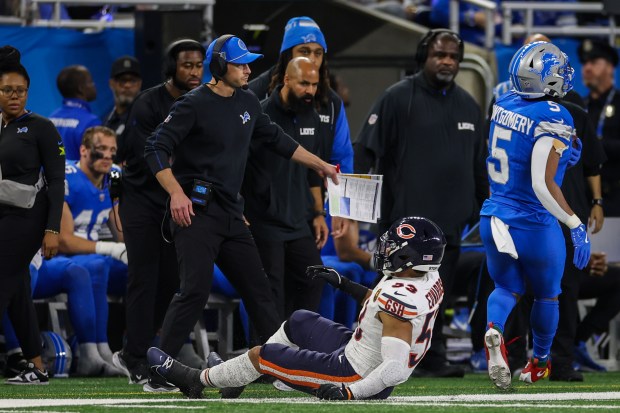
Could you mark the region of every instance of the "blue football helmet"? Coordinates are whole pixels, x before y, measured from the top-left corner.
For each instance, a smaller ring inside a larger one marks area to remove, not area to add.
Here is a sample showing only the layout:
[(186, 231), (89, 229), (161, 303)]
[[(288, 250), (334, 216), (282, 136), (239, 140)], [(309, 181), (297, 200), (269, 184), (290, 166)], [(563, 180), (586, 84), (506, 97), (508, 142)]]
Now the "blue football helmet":
[(571, 66), (568, 57), (556, 46), (551, 43), (539, 41), (527, 44), (521, 47), (514, 55), (509, 66), (510, 79), (517, 93), (527, 98), (538, 98), (546, 95), (554, 97), (564, 97), (572, 88), (574, 70)]
[(393, 223), (389, 230), (384, 233), (379, 239), (374, 257), (375, 261), (375, 268), (379, 271), (397, 273), (411, 268), (420, 272), (436, 271), (441, 264), (446, 244), (446, 239), (441, 229), (431, 220), (421, 217), (404, 217)]
[(41, 331), (42, 349), (42, 361), (51, 377), (55, 377), (59, 378), (68, 377), (72, 361), (72, 353), (71, 348), (65, 340), (58, 334), (52, 331)]

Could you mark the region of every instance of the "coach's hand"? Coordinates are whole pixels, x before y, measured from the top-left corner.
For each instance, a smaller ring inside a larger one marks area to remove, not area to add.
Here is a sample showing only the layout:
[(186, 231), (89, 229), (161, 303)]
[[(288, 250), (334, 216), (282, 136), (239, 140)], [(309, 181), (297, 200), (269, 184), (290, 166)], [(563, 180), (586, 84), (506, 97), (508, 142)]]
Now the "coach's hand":
[(350, 400), (354, 399), (353, 395), (349, 388), (342, 384), (342, 387), (329, 383), (323, 384), (317, 390), (316, 394), (319, 399), (330, 400)]
[(308, 266), (306, 272), (307, 276), (308, 276), (312, 279), (321, 278), (331, 285), (335, 288), (340, 288), (342, 284), (344, 279), (335, 269), (322, 265), (316, 265), (312, 266)]

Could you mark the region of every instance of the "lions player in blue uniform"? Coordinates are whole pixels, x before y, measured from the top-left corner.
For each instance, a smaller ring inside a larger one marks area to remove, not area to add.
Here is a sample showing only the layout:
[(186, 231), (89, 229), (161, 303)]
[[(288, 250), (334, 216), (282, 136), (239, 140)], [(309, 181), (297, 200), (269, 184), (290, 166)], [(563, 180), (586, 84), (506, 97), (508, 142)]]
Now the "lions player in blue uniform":
[[(87, 352), (95, 357), (96, 351), (108, 364), (112, 365), (112, 353), (108, 345), (107, 330), (108, 311), (107, 294), (109, 290), (124, 291), (127, 277), (127, 256), (124, 242), (99, 241), (103, 226), (108, 225), (118, 240), (122, 241), (122, 234), (117, 230), (121, 225), (116, 218), (119, 214), (114, 210), (118, 207), (112, 203), (107, 185), (107, 177), (113, 166), (112, 159), (117, 149), (115, 133), (107, 127), (97, 126), (85, 130), (80, 149), (80, 160), (76, 163), (68, 161), (66, 167), (65, 201), (61, 224), (59, 252), (70, 257), (73, 262), (87, 269), (91, 278), (96, 315), (95, 343), (89, 343)], [(45, 278), (40, 278), (39, 283), (43, 282)]]
[(545, 42), (535, 42), (522, 46), (512, 59), (509, 70), (514, 89), (497, 100), (492, 113), (487, 164), (492, 193), (481, 209), (480, 230), (487, 254), (488, 268), (496, 287), (487, 300), (489, 329), (485, 335), (489, 376), (497, 387), (505, 389), (511, 385), (511, 374), (508, 366), (503, 336), (503, 331), (506, 320), (519, 298), (524, 294), (526, 281), (530, 284), (535, 298), (530, 318), (533, 335), (533, 355), (520, 375), (521, 382), (532, 383), (549, 376), (551, 366), (549, 355), (559, 318), (558, 298), (566, 254), (562, 232), (558, 220), (569, 227), (575, 251), (573, 264), (581, 269), (589, 262), (590, 248), (586, 228), (564, 199), (560, 186), (570, 158), (578, 158), (579, 145), (573, 131), (573, 119), (566, 109), (553, 101), (552, 97), (563, 97), (572, 87), (573, 71), (565, 54), (553, 44)]

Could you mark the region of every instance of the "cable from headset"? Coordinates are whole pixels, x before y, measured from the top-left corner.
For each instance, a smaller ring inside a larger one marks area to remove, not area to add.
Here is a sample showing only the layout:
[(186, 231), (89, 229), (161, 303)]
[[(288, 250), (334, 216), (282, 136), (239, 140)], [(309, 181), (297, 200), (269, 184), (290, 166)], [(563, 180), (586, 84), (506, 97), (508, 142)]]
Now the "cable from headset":
[(164, 227), (165, 223), (167, 220), (170, 203), (170, 197), (168, 197), (166, 201), (166, 204), (165, 213), (161, 223), (160, 229), (161, 235), (163, 239), (166, 243), (171, 244), (173, 243), (173, 240), (171, 240), (167, 239), (165, 234)]

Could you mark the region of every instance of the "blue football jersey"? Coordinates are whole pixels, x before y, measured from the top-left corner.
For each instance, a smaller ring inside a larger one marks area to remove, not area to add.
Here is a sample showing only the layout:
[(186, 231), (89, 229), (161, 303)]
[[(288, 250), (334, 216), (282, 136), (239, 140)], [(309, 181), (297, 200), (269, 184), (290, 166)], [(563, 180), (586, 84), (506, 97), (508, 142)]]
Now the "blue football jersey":
[(489, 176), (491, 195), (485, 202), (481, 211), (482, 216), (496, 216), (509, 225), (521, 228), (527, 228), (547, 226), (557, 221), (544, 207), (538, 199), (532, 187), (531, 170), (531, 161), (533, 148), (537, 140), (546, 136), (554, 138), (554, 147), (561, 155), (555, 181), (560, 187), (570, 156), (570, 147), (574, 126), (572, 116), (563, 106), (551, 101), (527, 101), (514, 92), (509, 92), (499, 98), (493, 108), (491, 120), (489, 147), (489, 155), (487, 159), (487, 168)]
[(74, 221), (74, 235), (90, 240), (97, 241), (100, 239), (101, 233), (107, 229), (107, 223), (112, 206), (112, 202), (106, 185), (101, 189), (95, 187), (88, 178), (75, 163), (71, 161), (67, 161), (65, 171), (65, 201), (69, 205)]

